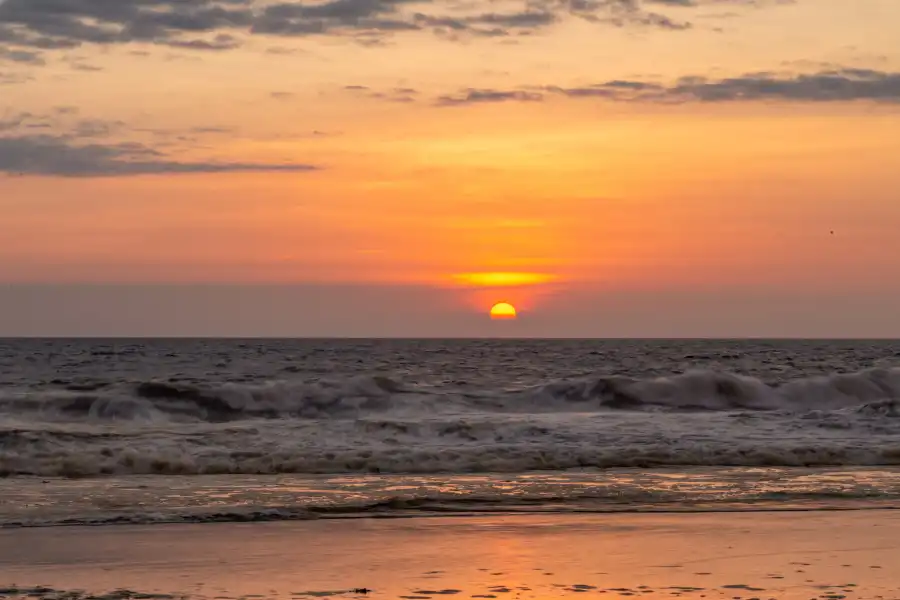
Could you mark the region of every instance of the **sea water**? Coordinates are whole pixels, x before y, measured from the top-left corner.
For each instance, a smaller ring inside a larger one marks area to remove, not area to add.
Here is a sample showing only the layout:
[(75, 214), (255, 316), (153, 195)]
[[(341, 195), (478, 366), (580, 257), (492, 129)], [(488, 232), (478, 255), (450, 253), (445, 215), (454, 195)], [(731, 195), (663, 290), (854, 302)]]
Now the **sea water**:
[(371, 514), (513, 510), (660, 510), (758, 506), (802, 507), (804, 502), (867, 502), (882, 505), (900, 498), (896, 466), (900, 466), (900, 341), (499, 340), (41, 340), (0, 340), (0, 482), (0, 525), (301, 518)]

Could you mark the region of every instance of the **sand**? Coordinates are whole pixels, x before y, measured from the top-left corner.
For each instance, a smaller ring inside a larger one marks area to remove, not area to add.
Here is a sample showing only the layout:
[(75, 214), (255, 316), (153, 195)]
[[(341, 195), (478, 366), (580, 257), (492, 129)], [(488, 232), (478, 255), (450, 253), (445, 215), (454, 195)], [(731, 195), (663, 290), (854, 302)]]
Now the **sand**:
[(317, 520), (307, 522), (38, 528), (0, 530), (0, 588), (0, 596), (58, 597), (62, 591), (83, 590), (96, 594), (124, 588), (134, 592), (205, 598), (273, 598), (348, 597), (423, 599), (463, 598), (542, 599), (570, 597), (828, 600), (900, 599), (900, 512), (878, 510), (777, 513), (740, 513), (486, 516), (481, 517)]

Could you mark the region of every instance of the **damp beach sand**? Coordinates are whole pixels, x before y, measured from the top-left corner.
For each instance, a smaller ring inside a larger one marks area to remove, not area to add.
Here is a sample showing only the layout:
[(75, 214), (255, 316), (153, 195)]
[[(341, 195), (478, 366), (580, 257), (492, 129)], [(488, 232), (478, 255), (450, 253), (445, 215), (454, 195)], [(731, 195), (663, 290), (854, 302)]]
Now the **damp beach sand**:
[(613, 514), (497, 515), (388, 519), (367, 518), (268, 523), (183, 524), (140, 526), (14, 528), (0, 532), (0, 597), (50, 598), (101, 595), (144, 598), (165, 595), (205, 599), (342, 597), (393, 598), (412, 600), (451, 598), (543, 599), (568, 597), (799, 600), (900, 599), (900, 512), (891, 510), (813, 511), (797, 512), (727, 512), (680, 514)]

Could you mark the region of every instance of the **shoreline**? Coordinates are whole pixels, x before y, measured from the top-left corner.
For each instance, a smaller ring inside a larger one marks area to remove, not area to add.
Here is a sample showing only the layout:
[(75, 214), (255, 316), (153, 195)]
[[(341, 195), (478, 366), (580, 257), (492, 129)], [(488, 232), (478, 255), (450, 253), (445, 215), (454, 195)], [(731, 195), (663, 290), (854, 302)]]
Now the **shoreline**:
[(900, 468), (789, 469), (695, 468), (683, 469), (585, 471), (439, 475), (351, 475), (311, 476), (283, 475), (131, 476), (73, 480), (29, 478), (0, 480), (0, 529), (63, 526), (143, 525), (181, 523), (335, 520), (573, 514), (697, 514), (864, 511), (900, 509)]
[(485, 519), (505, 517), (575, 516), (584, 515), (604, 516), (627, 515), (703, 515), (817, 513), (848, 513), (882, 511), (888, 512), (900, 510), (900, 504), (883, 505), (868, 502), (853, 506), (776, 506), (777, 501), (772, 501), (769, 506), (723, 507), (698, 508), (688, 507), (667, 509), (652, 507), (646, 508), (634, 507), (615, 509), (504, 510), (412, 512), (374, 513), (322, 513), (314, 511), (295, 514), (270, 514), (266, 511), (256, 514), (233, 513), (229, 514), (206, 514), (189, 517), (149, 520), (142, 516), (111, 517), (103, 521), (72, 520), (41, 523), (20, 523), (12, 522), (0, 524), (0, 531), (22, 529), (130, 527), (194, 525), (221, 525), (251, 523), (289, 523), (310, 521), (452, 519)]

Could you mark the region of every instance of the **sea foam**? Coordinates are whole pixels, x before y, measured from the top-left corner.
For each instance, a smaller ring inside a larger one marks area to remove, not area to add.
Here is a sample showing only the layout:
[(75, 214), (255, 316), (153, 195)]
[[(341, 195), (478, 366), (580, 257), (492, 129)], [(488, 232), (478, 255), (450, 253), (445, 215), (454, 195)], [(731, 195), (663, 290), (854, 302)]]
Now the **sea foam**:
[(875, 369), (773, 382), (729, 372), (702, 370), (651, 378), (603, 375), (569, 378), (516, 388), (474, 389), (465, 386), (424, 384), (384, 375), (365, 375), (309, 381), (288, 379), (250, 384), (190, 384), (161, 381), (118, 381), (92, 386), (62, 382), (48, 388), (0, 391), (0, 474), (86, 476), (109, 474), (302, 473), (451, 473), (489, 471), (513, 472), (580, 468), (724, 465), (900, 465), (900, 368)]

